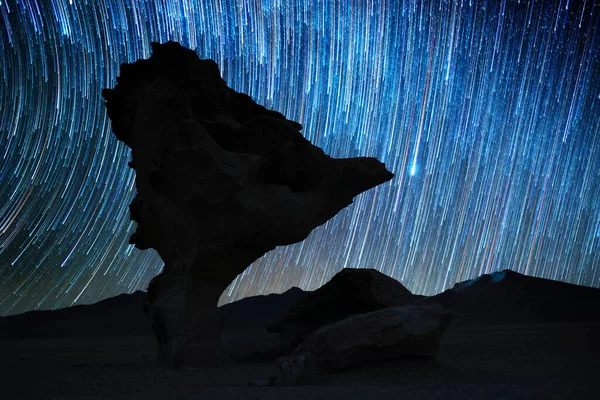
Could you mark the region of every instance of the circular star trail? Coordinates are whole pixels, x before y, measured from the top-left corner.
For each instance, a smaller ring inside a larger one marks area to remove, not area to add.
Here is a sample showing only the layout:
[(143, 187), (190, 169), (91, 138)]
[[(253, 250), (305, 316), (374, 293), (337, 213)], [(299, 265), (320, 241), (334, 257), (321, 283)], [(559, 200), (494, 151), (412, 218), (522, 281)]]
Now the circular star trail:
[(313, 2), (293, 0), (138, 0), (134, 1), (0, 0), (0, 315), (86, 303), (143, 288), (163, 265), (154, 251), (139, 252), (126, 242), (134, 229), (127, 210), (134, 193), (134, 174), (127, 166), (129, 151), (112, 135), (100, 91), (115, 85), (119, 64), (150, 56), (150, 42), (174, 40), (217, 62), (229, 86), (305, 125), (303, 135), (334, 157), (372, 156), (381, 159), (396, 176), (392, 181), (357, 197), (354, 204), (311, 234), (305, 242), (275, 250), (253, 264), (222, 296), (222, 303), (255, 294), (283, 291), (292, 286), (315, 289), (344, 267), (375, 268), (395, 278), (415, 293), (435, 294), (460, 281), (507, 267), (529, 275), (600, 287), (600, 1), (478, 1), (322, 0)]

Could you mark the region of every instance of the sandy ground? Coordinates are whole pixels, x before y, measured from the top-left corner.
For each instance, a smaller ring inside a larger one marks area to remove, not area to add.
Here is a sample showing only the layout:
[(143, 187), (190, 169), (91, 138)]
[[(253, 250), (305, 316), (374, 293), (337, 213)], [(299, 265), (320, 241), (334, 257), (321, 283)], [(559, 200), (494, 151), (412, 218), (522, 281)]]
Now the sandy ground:
[(0, 400), (25, 399), (279, 399), (284, 400), (307, 399), (548, 399), (595, 399), (597, 395), (595, 387), (600, 377), (600, 323), (576, 324), (483, 326), (479, 325), (454, 325), (446, 332), (436, 360), (407, 359), (366, 364), (352, 369), (324, 377), (321, 384), (301, 387), (249, 387), (248, 382), (254, 379), (267, 377), (276, 370), (275, 363), (239, 364), (225, 368), (166, 370), (155, 367), (155, 345), (153, 337), (119, 337), (10, 340), (0, 341)]

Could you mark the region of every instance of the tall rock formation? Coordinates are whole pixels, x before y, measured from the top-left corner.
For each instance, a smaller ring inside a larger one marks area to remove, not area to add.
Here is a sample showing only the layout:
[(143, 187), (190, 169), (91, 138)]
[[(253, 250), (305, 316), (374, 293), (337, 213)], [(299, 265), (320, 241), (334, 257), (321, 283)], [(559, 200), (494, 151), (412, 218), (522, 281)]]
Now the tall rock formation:
[(135, 169), (137, 194), (130, 206), (131, 219), (137, 221), (137, 229), (129, 241), (141, 249), (154, 248), (165, 262), (164, 270), (150, 282), (145, 308), (159, 341), (159, 363), (166, 366), (219, 365), (229, 360), (220, 342), (221, 317), (217, 305), (221, 292), (255, 260), (276, 247), (302, 241), (316, 227), (324, 223), (352, 202), (353, 197), (394, 177), (383, 164), (372, 158), (332, 159), (302, 136), (301, 125), (257, 104), (248, 96), (228, 88), (214, 60), (200, 60), (195, 52), (173, 42), (162, 44), (152, 43), (153, 54), (149, 59), (121, 65), (116, 87), (102, 91), (115, 136), (132, 149), (131, 167)]

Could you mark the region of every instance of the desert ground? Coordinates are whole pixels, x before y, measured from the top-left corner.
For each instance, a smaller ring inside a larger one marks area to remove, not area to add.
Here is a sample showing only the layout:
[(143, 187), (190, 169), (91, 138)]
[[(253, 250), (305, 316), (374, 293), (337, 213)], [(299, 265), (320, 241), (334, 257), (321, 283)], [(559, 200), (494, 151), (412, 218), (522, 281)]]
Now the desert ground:
[(299, 387), (249, 387), (249, 381), (265, 378), (276, 371), (276, 362), (238, 363), (229, 367), (171, 370), (156, 367), (154, 336), (103, 336), (9, 339), (0, 341), (0, 398), (7, 400), (18, 399), (280, 399), (284, 400), (317, 399), (590, 399), (597, 398), (597, 380), (600, 375), (600, 323), (513, 324), (507, 325), (484, 324), (458, 320), (445, 333), (436, 360), (404, 359), (370, 363), (323, 377), (319, 384)]

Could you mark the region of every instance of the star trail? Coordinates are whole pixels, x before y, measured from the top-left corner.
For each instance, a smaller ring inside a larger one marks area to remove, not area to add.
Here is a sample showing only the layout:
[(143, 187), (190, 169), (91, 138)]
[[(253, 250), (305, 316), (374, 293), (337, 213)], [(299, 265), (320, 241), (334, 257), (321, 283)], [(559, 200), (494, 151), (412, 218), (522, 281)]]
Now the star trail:
[(393, 180), (357, 197), (354, 204), (313, 232), (305, 242), (272, 251), (241, 274), (221, 297), (221, 303), (252, 295), (281, 292), (293, 286), (314, 290), (344, 267), (375, 268), (401, 281), (412, 292), (430, 295), (481, 274), (509, 268), (530, 275), (596, 287), (600, 285), (600, 1), (455, 0), (449, 1), (354, 0), (350, 1), (246, 0), (137, 0), (133, 1), (83, 0), (0, 0), (0, 315), (89, 303), (125, 292), (143, 289), (163, 266), (155, 251), (138, 251), (127, 243), (134, 227), (127, 208), (134, 194), (134, 173), (127, 166), (129, 151), (112, 134), (100, 91), (115, 85), (119, 64), (150, 56), (150, 42), (174, 40), (217, 62), (229, 86), (303, 124), (305, 137), (334, 157), (372, 156), (382, 160), (396, 176)]

